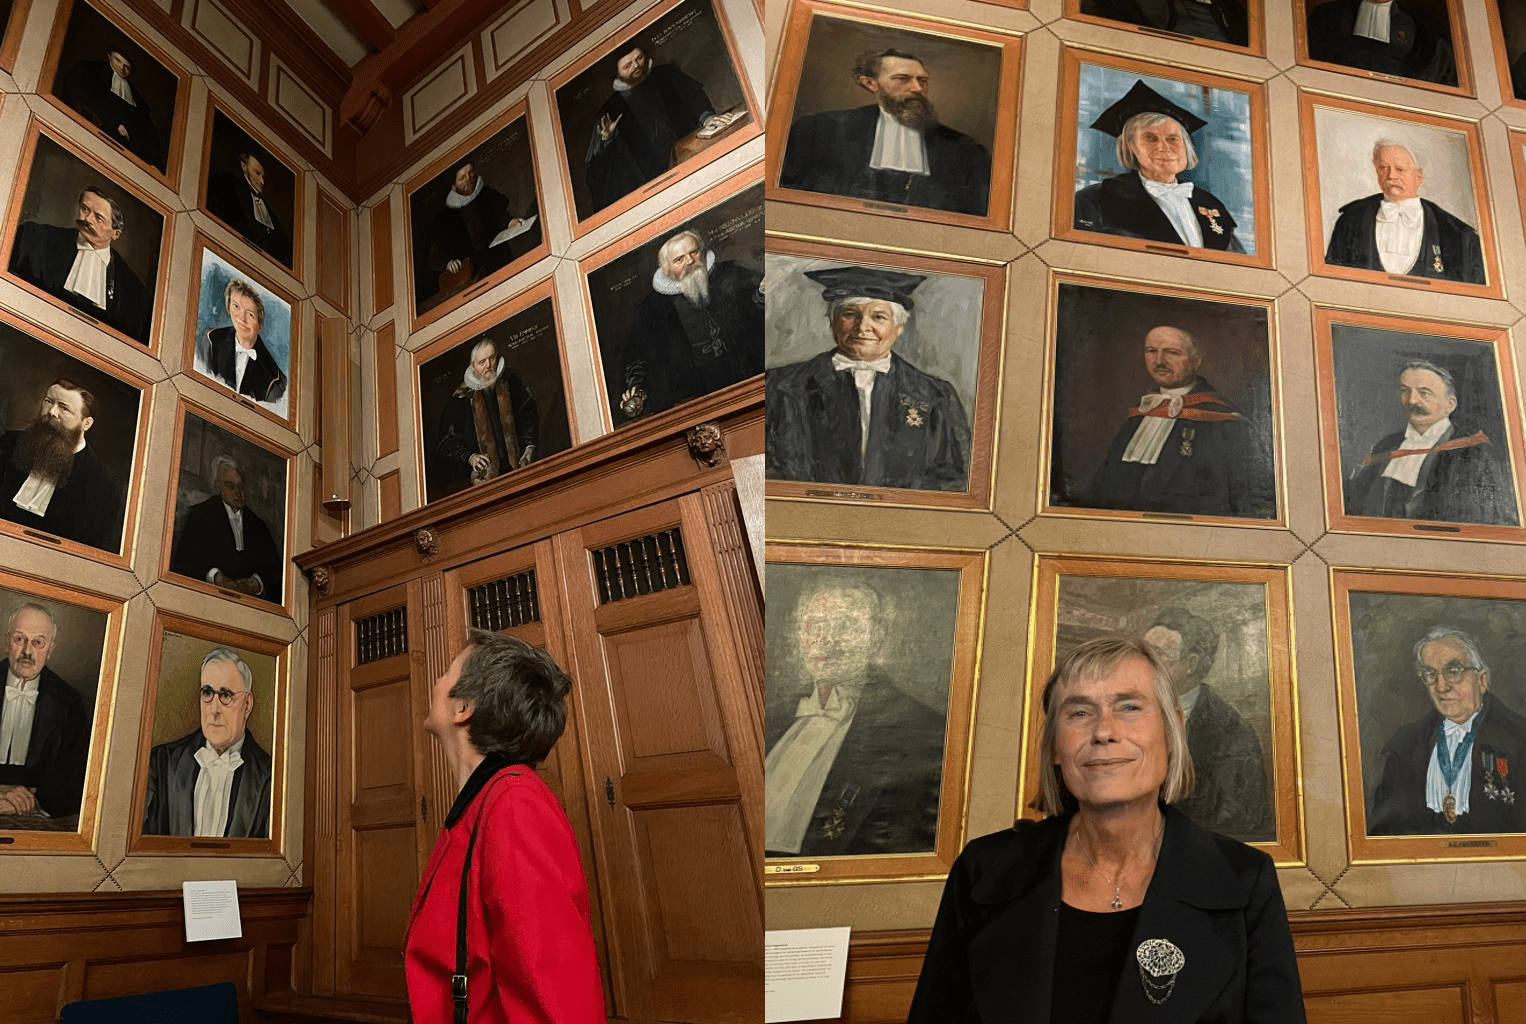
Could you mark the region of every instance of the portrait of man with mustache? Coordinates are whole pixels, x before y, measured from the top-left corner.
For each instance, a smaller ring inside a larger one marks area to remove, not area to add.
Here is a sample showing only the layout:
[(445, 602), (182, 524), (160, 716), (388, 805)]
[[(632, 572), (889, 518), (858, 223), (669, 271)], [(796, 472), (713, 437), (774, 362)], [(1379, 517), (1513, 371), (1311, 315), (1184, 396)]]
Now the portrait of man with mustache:
[(796, 119), (789, 132), (780, 178), (781, 187), (980, 216), (988, 214), (991, 162), (987, 148), (968, 136), (942, 123), (930, 97), (931, 75), (921, 60), (911, 52), (891, 48), (861, 53), (851, 70), (856, 84), (873, 96), (876, 102), (850, 110), (819, 111)]
[(61, 376), (46, 388), (36, 419), (24, 429), (7, 431), (0, 437), (0, 519), (116, 553), (120, 549), (122, 524), (120, 492), (111, 474), (86, 439), (94, 424), (95, 398), (84, 386)]

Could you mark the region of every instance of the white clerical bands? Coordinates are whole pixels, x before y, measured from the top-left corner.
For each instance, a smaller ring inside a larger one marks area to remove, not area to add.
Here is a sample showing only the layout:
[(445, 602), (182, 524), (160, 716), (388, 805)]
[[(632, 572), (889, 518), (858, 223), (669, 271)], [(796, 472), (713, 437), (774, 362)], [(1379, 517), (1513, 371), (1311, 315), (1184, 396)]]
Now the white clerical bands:
[(1178, 974), (1185, 964), (1185, 956), (1179, 948), (1166, 939), (1149, 939), (1140, 944), (1136, 952), (1142, 982), (1146, 996), (1156, 1005), (1164, 1003), (1174, 989)]

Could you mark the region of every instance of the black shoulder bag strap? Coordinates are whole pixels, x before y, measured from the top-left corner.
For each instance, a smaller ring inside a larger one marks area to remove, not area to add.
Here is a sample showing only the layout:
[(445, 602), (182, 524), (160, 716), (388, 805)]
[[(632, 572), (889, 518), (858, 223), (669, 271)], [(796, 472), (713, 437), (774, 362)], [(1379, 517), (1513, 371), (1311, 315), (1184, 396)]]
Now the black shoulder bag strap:
[(456, 932), (456, 969), (452, 977), (452, 997), (455, 1009), (454, 1024), (468, 1024), (467, 947), (467, 898), (468, 880), (481, 812), (474, 823), (465, 857), (458, 897), (458, 916)]

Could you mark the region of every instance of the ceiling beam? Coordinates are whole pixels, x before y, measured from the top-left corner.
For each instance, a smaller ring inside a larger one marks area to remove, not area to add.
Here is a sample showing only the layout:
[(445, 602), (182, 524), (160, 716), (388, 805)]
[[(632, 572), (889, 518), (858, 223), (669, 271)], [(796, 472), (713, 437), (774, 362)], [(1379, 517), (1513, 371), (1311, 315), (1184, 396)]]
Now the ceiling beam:
[(327, 0), (332, 9), (376, 52), (386, 51), (396, 40), (397, 34), (385, 17), (367, 0)]

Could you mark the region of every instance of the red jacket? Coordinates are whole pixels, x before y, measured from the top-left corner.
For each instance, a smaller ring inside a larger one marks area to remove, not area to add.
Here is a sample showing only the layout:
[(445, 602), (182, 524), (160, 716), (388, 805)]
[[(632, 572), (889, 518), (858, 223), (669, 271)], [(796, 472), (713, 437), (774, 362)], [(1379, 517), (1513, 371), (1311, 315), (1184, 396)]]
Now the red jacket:
[(542, 780), (528, 768), (516, 764), (487, 775), (492, 766), (485, 762), (466, 784), (435, 845), (413, 905), (405, 945), (405, 968), (410, 1007), (414, 1024), (452, 1024), (451, 976), (454, 972), (459, 886), (473, 824), (480, 820), (467, 889), (467, 934), (470, 1022), (478, 1024), (606, 1024), (602, 986), (592, 934), (587, 888), (573, 832), (560, 804)]

